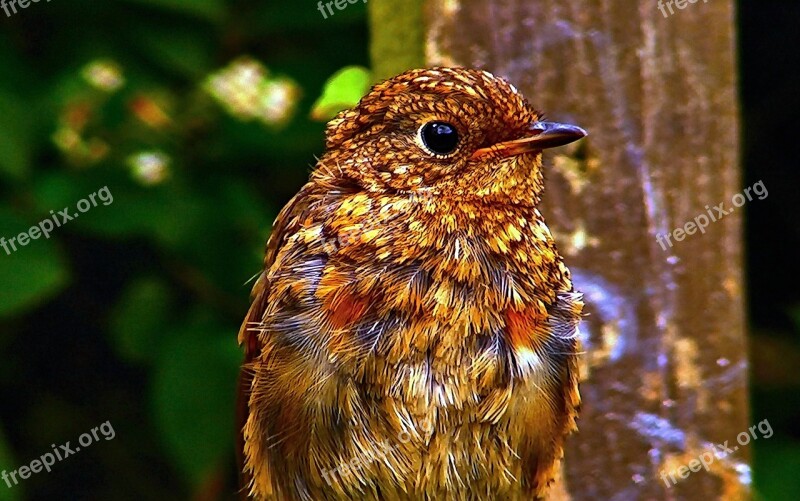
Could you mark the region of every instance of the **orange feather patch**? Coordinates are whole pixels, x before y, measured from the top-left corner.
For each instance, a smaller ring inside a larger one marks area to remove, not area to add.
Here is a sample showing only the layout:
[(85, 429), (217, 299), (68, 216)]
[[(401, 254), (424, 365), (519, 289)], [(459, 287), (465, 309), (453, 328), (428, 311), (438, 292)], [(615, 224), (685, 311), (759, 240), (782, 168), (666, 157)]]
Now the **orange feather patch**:
[(519, 311), (509, 308), (505, 311), (506, 326), (505, 331), (509, 343), (515, 350), (519, 348), (526, 348), (533, 349), (540, 345), (546, 335), (546, 331), (542, 328), (547, 317), (547, 313), (542, 304), (540, 303), (530, 305)]
[(358, 296), (344, 289), (340, 289), (327, 297), (325, 302), (326, 318), (333, 329), (328, 340), (328, 347), (331, 354), (337, 357), (348, 354), (353, 354), (357, 342), (354, 331), (346, 329), (363, 317), (372, 302), (370, 298)]
[(329, 296), (325, 304), (328, 318), (332, 327), (339, 329), (346, 327), (361, 318), (367, 310), (369, 303), (368, 299), (354, 295), (345, 290), (340, 290)]

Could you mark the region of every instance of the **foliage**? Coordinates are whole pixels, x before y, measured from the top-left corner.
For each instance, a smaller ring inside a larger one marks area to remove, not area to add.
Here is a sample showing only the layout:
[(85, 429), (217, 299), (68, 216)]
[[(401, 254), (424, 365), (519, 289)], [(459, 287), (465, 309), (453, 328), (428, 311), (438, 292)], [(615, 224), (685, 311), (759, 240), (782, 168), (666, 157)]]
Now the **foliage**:
[[(0, 469), (15, 470), (70, 439), (74, 445), (81, 434), (109, 419), (117, 437), (94, 445), (9, 489), (0, 484), (0, 499), (64, 499), (231, 499), (236, 491), (234, 457), (236, 379), (241, 358), (235, 335), (248, 305), (249, 281), (261, 266), (263, 246), (276, 212), (305, 180), (310, 165), (323, 146), (324, 124), (309, 117), (316, 97), (324, 95), (326, 114), (353, 104), (367, 88), (366, 59), (365, 7), (359, 3), (324, 20), (313, 5), (247, 3), (228, 4), (218, 0), (121, 0), (98, 3), (78, 0), (66, 3), (33, 3), (10, 18), (0, 15), (0, 236), (9, 240), (66, 208), (77, 214), (78, 203), (106, 187), (114, 201), (99, 204), (10, 254), (0, 248), (0, 377), (4, 402), (0, 432)], [(346, 80), (324, 87), (336, 72)]]
[(372, 82), (371, 76), (368, 70), (354, 65), (340, 70), (327, 81), (322, 94), (314, 104), (311, 115), (314, 119), (325, 120), (333, 118), (337, 112), (352, 106), (367, 92)]

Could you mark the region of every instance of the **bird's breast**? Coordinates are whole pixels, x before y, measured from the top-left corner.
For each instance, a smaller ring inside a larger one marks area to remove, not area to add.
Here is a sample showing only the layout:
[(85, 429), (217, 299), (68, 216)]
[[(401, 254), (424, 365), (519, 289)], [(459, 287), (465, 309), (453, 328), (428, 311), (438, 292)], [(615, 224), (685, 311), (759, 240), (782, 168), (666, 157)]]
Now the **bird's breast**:
[[(573, 383), (566, 370), (577, 344), (573, 335), (581, 307), (544, 225), (532, 214), (420, 209), (399, 217), (371, 197), (354, 197), (332, 209), (333, 216), (313, 218), (289, 239), (268, 273), (270, 296), (262, 327), (266, 348), (256, 369), (255, 388), (261, 385), (265, 402), (264, 435), (279, 437), (294, 429), (296, 439), (274, 443), (273, 458), (313, 457), (345, 492), (363, 485), (382, 485), (380, 499), (405, 499), (403, 492), (426, 493), (430, 498), (465, 499), (475, 487), (511, 500), (520, 489), (524, 455), (552, 448), (552, 437), (567, 418), (553, 413)], [(321, 472), (303, 467), (305, 483)], [(341, 464), (362, 464), (358, 470)]]

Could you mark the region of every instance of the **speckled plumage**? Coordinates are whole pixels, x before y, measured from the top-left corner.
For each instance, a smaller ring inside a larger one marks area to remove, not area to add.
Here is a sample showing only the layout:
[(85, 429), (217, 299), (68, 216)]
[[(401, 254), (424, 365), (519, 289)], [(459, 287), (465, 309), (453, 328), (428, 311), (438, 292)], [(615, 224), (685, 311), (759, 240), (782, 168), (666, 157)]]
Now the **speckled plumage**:
[[(242, 381), (244, 494), (255, 500), (519, 500), (543, 496), (561, 456), (564, 437), (574, 428), (579, 403), (576, 331), (582, 305), (537, 206), (543, 187), (540, 147), (555, 146), (540, 140), (526, 142), (540, 116), (512, 86), (486, 72), (456, 68), (413, 70), (375, 86), (354, 109), (343, 112), (327, 126), (327, 149), (304, 187), (280, 213), (267, 246), (264, 271), (253, 289), (253, 303), (238, 337), (247, 352)], [(432, 120), (445, 121), (457, 127), (461, 140), (453, 155), (434, 155), (420, 140), (419, 127)]]

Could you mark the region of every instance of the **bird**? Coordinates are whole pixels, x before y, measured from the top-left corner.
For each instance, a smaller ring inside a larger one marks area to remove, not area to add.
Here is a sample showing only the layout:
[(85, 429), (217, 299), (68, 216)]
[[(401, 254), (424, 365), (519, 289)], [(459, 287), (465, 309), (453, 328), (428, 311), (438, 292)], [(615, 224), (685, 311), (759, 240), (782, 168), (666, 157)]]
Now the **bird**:
[(578, 363), (580, 347), (578, 330), (583, 304), (538, 206), (544, 189), (543, 150), (568, 144), (588, 134), (579, 126), (547, 121), (511, 83), (484, 70), (458, 67), (433, 67), (410, 70), (374, 85), (356, 106), (341, 112), (326, 125), (326, 150), (313, 167), (308, 181), (278, 214), (265, 249), (264, 266), (253, 287), (252, 302), (237, 336), (244, 352), (239, 391), (241, 497), (252, 500), (526, 500), (544, 498), (562, 460), (565, 437), (575, 430), (580, 403)]

